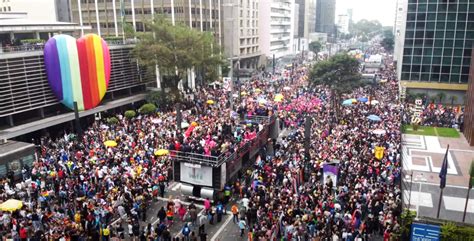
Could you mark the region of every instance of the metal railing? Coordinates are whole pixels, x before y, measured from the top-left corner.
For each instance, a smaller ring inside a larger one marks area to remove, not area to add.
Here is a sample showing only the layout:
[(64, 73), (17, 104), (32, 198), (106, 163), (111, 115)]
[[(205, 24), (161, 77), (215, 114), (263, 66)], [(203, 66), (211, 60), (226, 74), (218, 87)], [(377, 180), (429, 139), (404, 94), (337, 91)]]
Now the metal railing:
[[(22, 44), (24, 45), (20, 45), (10, 46), (0, 47), (0, 54), (7, 53), (17, 53), (24, 52), (39, 51), (43, 51), (44, 49), (44, 44)], [(137, 40), (133, 39), (127, 39), (125, 40), (106, 40), (107, 44), (110, 46), (129, 45), (138, 43), (137, 42)]]
[(257, 137), (249, 141), (239, 144), (237, 150), (233, 152), (227, 152), (223, 153), (218, 156), (212, 156), (194, 153), (189, 152), (175, 151), (170, 151), (171, 158), (177, 161), (181, 161), (190, 163), (194, 164), (205, 165), (215, 167), (219, 166), (225, 162), (232, 161), (237, 158), (243, 153), (247, 152), (252, 148), (257, 148), (253, 146), (263, 141), (263, 135), (267, 134), (270, 128), (270, 124), (275, 120), (275, 116), (253, 116), (245, 119), (254, 121), (253, 122), (265, 124), (264, 128), (257, 133)]

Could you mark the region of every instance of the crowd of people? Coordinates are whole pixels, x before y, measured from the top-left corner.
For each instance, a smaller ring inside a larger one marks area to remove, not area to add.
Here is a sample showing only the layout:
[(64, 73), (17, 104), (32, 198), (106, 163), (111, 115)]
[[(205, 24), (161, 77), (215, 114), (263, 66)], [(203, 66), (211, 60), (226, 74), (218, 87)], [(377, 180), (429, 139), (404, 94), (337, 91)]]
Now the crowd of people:
[[(176, 124), (176, 111), (166, 111), (130, 118), (118, 114), (118, 123), (110, 124), (103, 120), (96, 121), (80, 136), (65, 135), (60, 139), (42, 138), (38, 158), (31, 167), (25, 167), (20, 181), (2, 180), (0, 199), (4, 201), (10, 198), (23, 200), (24, 206), (18, 211), (0, 213), (0, 232), (3, 237), (25, 240), (101, 240), (132, 238), (143, 240), (172, 240), (169, 228), (175, 215), (183, 221), (186, 214), (195, 223), (197, 219), (197, 208), (193, 205), (186, 207), (178, 202), (169, 201), (164, 209), (158, 211), (159, 222), (156, 227), (139, 225), (148, 218), (150, 204), (165, 195), (165, 189), (172, 174), (170, 155), (156, 155), (160, 149), (192, 153), (204, 156), (230, 155), (246, 142), (256, 137), (263, 123), (242, 123), (243, 117), (277, 115), (282, 127), (288, 128), (290, 134), (268, 146), (257, 159), (253, 170), (248, 172), (246, 181), (236, 183), (233, 190), (241, 197), (240, 206), (231, 209), (235, 221), (244, 236), (246, 228), (249, 240), (275, 240), (282, 237), (286, 240), (322, 240), (326, 238), (350, 240), (361, 238), (367, 240), (376, 234), (387, 236), (399, 227), (400, 201), (400, 107), (398, 103), (398, 84), (391, 64), (387, 62), (381, 74), (386, 83), (354, 90), (347, 98), (369, 97), (378, 100), (378, 105), (359, 103), (344, 108), (339, 112), (332, 111), (329, 101), (330, 91), (322, 86), (315, 89), (307, 87), (308, 68), (301, 65), (285, 72), (289, 77), (270, 82), (263, 74), (242, 85), (235, 110), (231, 108), (231, 97), (224, 89), (202, 88), (188, 98), (182, 116), (185, 127)], [(304, 150), (304, 119), (309, 113), (312, 119), (312, 132), (309, 156)], [(338, 163), (337, 180), (323, 181), (323, 166), (329, 163)], [(225, 204), (219, 203), (213, 209), (208, 199), (204, 204), (206, 213), (222, 214)], [(384, 147), (384, 156), (379, 159), (374, 156), (375, 147)], [(183, 236), (198, 237), (187, 225), (183, 229)], [(379, 116), (382, 121), (372, 121), (366, 118), (371, 114)], [(105, 146), (104, 141), (114, 140), (117, 146)], [(284, 99), (277, 100), (276, 93), (284, 94)], [(112, 222), (120, 217), (123, 222)], [(382, 134), (373, 130), (384, 130)]]
[[(391, 62), (386, 62), (386, 66), (380, 74), (387, 82), (354, 90), (347, 98), (369, 97), (369, 93), (376, 93), (369, 98), (380, 102), (376, 105), (359, 103), (343, 108), (341, 116), (335, 117), (328, 100), (329, 90), (322, 88), (312, 90), (302, 87), (295, 92), (292, 99), (305, 99), (312, 109), (283, 107), (279, 113), (286, 126), (291, 130), (290, 134), (266, 150), (266, 154), (257, 158), (254, 171), (248, 173), (247, 181), (235, 184), (241, 199), (237, 222), (243, 236), (247, 228), (248, 240), (322, 240), (369, 240), (376, 236), (389, 240), (390, 236), (400, 228), (401, 197), (400, 184), (401, 175), (400, 154), (400, 113), (401, 107), (398, 101), (398, 85)], [(304, 119), (307, 112), (312, 113), (312, 130), (309, 158), (306, 157), (304, 145)], [(336, 180), (322, 178), (324, 166), (332, 163), (337, 163), (338, 171)], [(383, 157), (377, 158), (374, 154), (376, 147), (384, 147)], [(366, 118), (371, 114), (379, 116), (382, 121), (372, 121)], [(306, 81), (300, 76), (293, 76), (300, 81)]]

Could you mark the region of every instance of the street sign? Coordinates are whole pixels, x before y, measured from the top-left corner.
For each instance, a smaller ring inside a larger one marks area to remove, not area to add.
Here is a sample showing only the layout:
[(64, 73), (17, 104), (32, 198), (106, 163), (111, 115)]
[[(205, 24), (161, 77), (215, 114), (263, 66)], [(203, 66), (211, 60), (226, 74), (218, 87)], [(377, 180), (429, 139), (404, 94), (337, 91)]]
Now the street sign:
[(440, 239), (440, 226), (438, 225), (434, 225), (419, 223), (412, 223), (411, 234), (411, 236), (410, 240), (413, 241), (439, 241)]

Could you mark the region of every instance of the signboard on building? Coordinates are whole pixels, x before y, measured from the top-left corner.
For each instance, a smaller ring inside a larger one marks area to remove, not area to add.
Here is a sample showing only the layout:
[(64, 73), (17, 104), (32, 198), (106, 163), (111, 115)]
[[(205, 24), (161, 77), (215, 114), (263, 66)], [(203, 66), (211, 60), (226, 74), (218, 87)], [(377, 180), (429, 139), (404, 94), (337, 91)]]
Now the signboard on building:
[(207, 186), (212, 187), (212, 167), (205, 166), (183, 162), (180, 162), (180, 175), (181, 181), (186, 183), (203, 186)]
[(440, 239), (440, 226), (438, 225), (434, 225), (419, 223), (413, 223), (412, 225), (411, 232), (411, 236), (410, 240), (413, 241), (439, 241)]

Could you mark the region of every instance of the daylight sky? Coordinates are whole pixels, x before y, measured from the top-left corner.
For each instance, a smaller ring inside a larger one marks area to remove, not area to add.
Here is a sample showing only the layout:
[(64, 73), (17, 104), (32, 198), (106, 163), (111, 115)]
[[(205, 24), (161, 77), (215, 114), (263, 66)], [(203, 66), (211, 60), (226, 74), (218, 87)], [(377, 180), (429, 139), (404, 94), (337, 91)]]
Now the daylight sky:
[(353, 20), (356, 22), (362, 19), (377, 20), (381, 22), (385, 26), (393, 26), (394, 22), (396, 4), (396, 0), (336, 0), (336, 22), (337, 20), (337, 15), (341, 13), (345, 13), (348, 8), (353, 8)]

